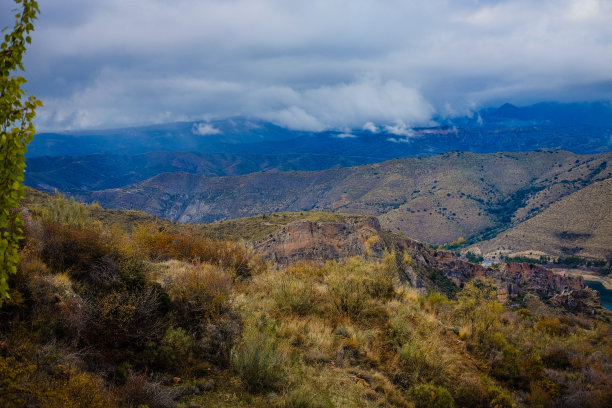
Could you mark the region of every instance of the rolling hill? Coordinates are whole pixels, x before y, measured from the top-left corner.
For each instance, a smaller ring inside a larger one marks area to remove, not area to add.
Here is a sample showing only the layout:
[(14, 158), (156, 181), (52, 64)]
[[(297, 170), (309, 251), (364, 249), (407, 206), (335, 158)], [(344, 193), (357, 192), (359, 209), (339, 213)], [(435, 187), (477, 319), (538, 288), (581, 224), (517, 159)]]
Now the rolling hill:
[[(612, 346), (610, 314), (582, 278), (559, 274), (537, 265), (509, 263), (492, 269), (467, 262), (453, 254), (380, 229), (374, 217), (316, 213), (278, 214), (216, 224), (219, 241), (198, 232), (198, 226), (155, 221), (141, 213), (105, 210), (29, 189), (20, 211), (24, 216), (24, 243), (17, 273), (10, 277), (11, 298), (0, 312), (0, 358), (2, 407), (63, 406), (71, 400), (93, 407), (367, 407), (420, 407), (423, 401), (443, 402), (445, 407), (525, 407), (544, 400), (547, 405), (609, 407), (612, 378), (607, 357)], [(249, 233), (259, 225), (275, 224), (266, 237), (257, 239), (251, 250), (222, 231)]]
[(578, 155), (571, 152), (541, 152), (479, 154), (455, 152), (430, 157), (402, 159), (353, 167), (307, 172), (261, 172), (244, 175), (212, 178), (186, 173), (165, 173), (123, 188), (109, 189), (84, 194), (79, 197), (87, 201), (97, 201), (104, 207), (140, 210), (176, 221), (188, 223), (207, 222), (285, 211), (318, 210), (373, 215), (379, 217), (382, 226), (421, 240), (436, 243), (450, 242), (461, 236), (485, 239), (542, 211), (554, 202), (595, 182), (612, 177), (612, 170), (607, 164), (612, 158), (612, 153), (593, 155)]
[(509, 229), (491, 240), (480, 242), (468, 249), (480, 253), (489, 258), (502, 254), (526, 253), (531, 252), (536, 253), (540, 252), (557, 257), (572, 255), (583, 257), (612, 260), (612, 190), (612, 178), (592, 184), (571, 194), (561, 198), (533, 217)]

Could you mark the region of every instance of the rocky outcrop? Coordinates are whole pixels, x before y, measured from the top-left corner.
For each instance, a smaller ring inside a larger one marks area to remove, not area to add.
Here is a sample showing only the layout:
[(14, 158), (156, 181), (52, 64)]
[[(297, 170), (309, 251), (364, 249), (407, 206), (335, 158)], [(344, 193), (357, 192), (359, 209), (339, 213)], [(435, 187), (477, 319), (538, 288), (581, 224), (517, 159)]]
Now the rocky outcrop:
[(577, 276), (571, 276), (563, 274), (556, 274), (551, 270), (538, 265), (523, 263), (505, 263), (498, 270), (494, 269), (487, 269), (486, 275), (495, 279), (498, 283), (498, 292), (500, 300), (507, 301), (516, 298), (520, 291), (534, 292), (542, 296), (548, 297), (572, 290), (581, 290), (585, 288), (584, 278)]
[(561, 294), (557, 294), (551, 299), (551, 303), (557, 306), (562, 307), (570, 311), (594, 314), (601, 310), (601, 301), (596, 291), (587, 287), (582, 289), (567, 291)]
[(361, 217), (339, 222), (318, 222), (305, 220), (288, 224), (279, 231), (268, 238), (254, 244), (254, 249), (266, 260), (273, 261), (278, 264), (285, 265), (300, 261), (316, 261), (323, 262), (333, 259), (340, 259), (368, 253), (374, 256), (382, 256), (384, 245), (379, 236), (380, 226), (377, 219), (373, 217)]
[(439, 251), (416, 241), (393, 234), (382, 232), (376, 217), (350, 217), (340, 222), (329, 222), (304, 220), (288, 224), (276, 233), (265, 239), (254, 244), (254, 250), (266, 260), (282, 265), (286, 265), (300, 261), (324, 262), (330, 260), (366, 254), (380, 258), (386, 249), (393, 249), (397, 255), (407, 253), (412, 259), (410, 263), (401, 262), (400, 278), (415, 288), (432, 287), (439, 287), (447, 282), (456, 288), (460, 288), (473, 278), (486, 277), (494, 279), (497, 283), (499, 300), (505, 302), (513, 300), (522, 292), (531, 292), (547, 298), (571, 291), (579, 291), (585, 289), (584, 278), (558, 274), (542, 266), (523, 263), (507, 263), (496, 269), (468, 262), (447, 251)]

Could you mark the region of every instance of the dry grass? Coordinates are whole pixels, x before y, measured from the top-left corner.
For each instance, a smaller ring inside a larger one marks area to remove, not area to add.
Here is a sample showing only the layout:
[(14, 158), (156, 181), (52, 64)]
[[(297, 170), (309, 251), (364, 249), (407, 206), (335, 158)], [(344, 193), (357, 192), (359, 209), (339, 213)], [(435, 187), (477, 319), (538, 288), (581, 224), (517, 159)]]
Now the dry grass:
[[(4, 370), (0, 388), (22, 384), (31, 393), (37, 384), (43, 389), (58, 389), (75, 398), (94, 397), (92, 407), (106, 400), (109, 406), (173, 406), (180, 395), (182, 405), (232, 407), (412, 407), (422, 402), (421, 394), (433, 395), (431, 402), (462, 407), (510, 407), (514, 403), (610, 406), (612, 379), (609, 362), (612, 358), (611, 325), (598, 317), (560, 314), (532, 295), (524, 296), (524, 308), (515, 311), (504, 309), (496, 300), (494, 288), (484, 282), (467, 285), (454, 301), (435, 293), (425, 294), (399, 284), (394, 254), (379, 259), (356, 257), (323, 265), (299, 264), (285, 269), (267, 268), (237, 280), (235, 268), (228, 262), (200, 262), (192, 257), (194, 245), (186, 243), (184, 231), (154, 229), (151, 247), (132, 265), (123, 258), (137, 255), (151, 237), (133, 237), (122, 229), (51, 227), (42, 222), (38, 233), (28, 237), (15, 290), (21, 293), (21, 299), (0, 315), (0, 371)], [(116, 261), (116, 282), (104, 287), (91, 278), (101, 270), (87, 260), (107, 256)], [(28, 353), (18, 352), (23, 343), (30, 344)], [(78, 253), (66, 253), (74, 240)], [(155, 250), (172, 251), (171, 255), (157, 256)], [(7, 350), (19, 359), (7, 359)], [(413, 262), (404, 255), (404, 265)]]

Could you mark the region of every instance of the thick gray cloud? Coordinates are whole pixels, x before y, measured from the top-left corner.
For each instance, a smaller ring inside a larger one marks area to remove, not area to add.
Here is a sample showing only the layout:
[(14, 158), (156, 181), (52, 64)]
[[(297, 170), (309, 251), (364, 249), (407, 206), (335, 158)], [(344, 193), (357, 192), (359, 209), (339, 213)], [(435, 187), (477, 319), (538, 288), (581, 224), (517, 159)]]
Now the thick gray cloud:
[[(612, 100), (612, 2), (608, 0), (500, 0), (496, 1), (314, 0), (306, 2), (278, 0), (40, 0), (41, 14), (26, 61), (28, 89), (45, 103), (38, 116), (39, 129), (92, 128), (245, 115), (267, 119), (292, 128), (317, 130), (360, 128), (369, 123), (399, 129), (431, 122), (432, 116), (461, 114), (479, 107), (508, 101), (520, 104), (546, 100)], [(0, 8), (0, 24), (10, 20), (6, 0)]]

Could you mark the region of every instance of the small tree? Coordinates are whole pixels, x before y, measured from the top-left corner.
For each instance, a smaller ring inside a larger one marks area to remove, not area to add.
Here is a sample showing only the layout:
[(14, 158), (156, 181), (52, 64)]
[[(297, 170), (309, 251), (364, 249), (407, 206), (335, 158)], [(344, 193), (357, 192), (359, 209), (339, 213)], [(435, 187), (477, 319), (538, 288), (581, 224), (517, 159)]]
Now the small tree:
[(39, 12), (36, 0), (14, 0), (18, 7), (15, 16), (15, 24), (12, 31), (5, 34), (1, 45), (0, 58), (0, 207), (0, 307), (8, 297), (8, 276), (16, 273), (18, 258), (18, 242), (22, 239), (23, 223), (18, 212), (13, 210), (24, 195), (23, 183), (27, 145), (32, 139), (35, 132), (32, 122), (37, 106), (42, 106), (41, 102), (32, 96), (27, 97), (21, 87), (27, 80), (14, 72), (24, 72), (22, 61), (27, 46), (31, 41), (30, 32), (34, 30), (33, 22)]

